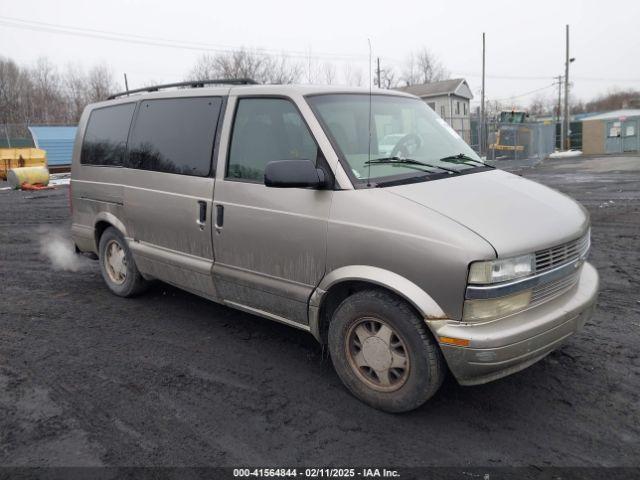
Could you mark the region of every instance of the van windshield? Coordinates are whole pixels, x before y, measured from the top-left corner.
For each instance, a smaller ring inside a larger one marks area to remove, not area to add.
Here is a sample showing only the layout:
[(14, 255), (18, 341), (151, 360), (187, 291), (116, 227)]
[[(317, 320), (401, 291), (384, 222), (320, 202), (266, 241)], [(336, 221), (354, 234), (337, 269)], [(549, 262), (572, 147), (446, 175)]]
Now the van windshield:
[[(458, 134), (423, 101), (413, 98), (380, 94), (369, 95), (365, 94), (323, 94), (306, 97), (308, 101), (343, 160), (348, 165), (354, 181), (360, 184), (367, 183), (368, 177), (372, 183), (379, 184), (428, 175), (448, 176), (472, 169), (484, 168), (484, 164), (477, 155)], [(371, 145), (369, 149), (369, 123), (368, 118), (370, 101), (371, 105)]]

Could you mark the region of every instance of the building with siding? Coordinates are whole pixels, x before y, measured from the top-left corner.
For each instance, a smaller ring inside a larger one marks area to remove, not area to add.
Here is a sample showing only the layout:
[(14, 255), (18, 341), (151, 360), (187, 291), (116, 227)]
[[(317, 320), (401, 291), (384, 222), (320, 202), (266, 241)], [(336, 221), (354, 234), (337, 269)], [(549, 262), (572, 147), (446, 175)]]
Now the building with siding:
[(415, 85), (399, 88), (398, 90), (418, 96), (423, 100), (453, 128), (467, 143), (471, 143), (470, 104), (470, 100), (474, 98), (470, 88), (465, 79), (458, 78), (425, 84)]
[(34, 143), (36, 147), (46, 151), (47, 159), (48, 166), (62, 166), (71, 165), (73, 147), (75, 139), (77, 126), (29, 126), (28, 128), (33, 138)]
[(582, 150), (584, 154), (616, 154), (634, 152), (640, 152), (640, 109), (622, 109), (591, 116), (582, 120)]

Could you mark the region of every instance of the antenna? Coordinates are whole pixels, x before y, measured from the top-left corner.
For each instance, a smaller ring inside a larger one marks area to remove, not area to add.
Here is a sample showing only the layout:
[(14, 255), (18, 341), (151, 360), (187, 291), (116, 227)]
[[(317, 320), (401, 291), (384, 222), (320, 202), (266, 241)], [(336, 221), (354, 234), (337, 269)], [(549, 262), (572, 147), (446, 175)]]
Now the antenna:
[(372, 132), (371, 128), (372, 106), (372, 52), (371, 41), (368, 37), (369, 55), (369, 100), (368, 123), (368, 160), (367, 165), (368, 163), (367, 187), (371, 187), (370, 181), (371, 159), (371, 148)]

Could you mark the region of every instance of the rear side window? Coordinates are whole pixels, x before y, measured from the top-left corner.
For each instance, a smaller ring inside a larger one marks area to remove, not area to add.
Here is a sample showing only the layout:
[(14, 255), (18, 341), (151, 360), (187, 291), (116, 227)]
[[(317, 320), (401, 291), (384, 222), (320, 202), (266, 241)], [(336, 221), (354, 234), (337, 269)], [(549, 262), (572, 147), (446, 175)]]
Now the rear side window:
[(136, 118), (129, 143), (129, 155), (128, 166), (132, 168), (195, 176), (206, 176), (210, 174), (214, 140), (222, 101), (220, 97), (189, 98), (150, 100), (141, 102), (138, 114)]
[(122, 166), (125, 152), (128, 133), (135, 107), (134, 102), (110, 107), (105, 107), (93, 110), (88, 121), (84, 138), (81, 154), (81, 163), (91, 165), (114, 166)]
[(263, 182), (265, 166), (269, 161), (306, 159), (316, 162), (318, 155), (318, 147), (302, 118), (293, 104), (289, 100), (272, 98), (246, 98), (239, 100), (234, 123), (227, 169), (227, 178), (241, 179), (254, 182)]

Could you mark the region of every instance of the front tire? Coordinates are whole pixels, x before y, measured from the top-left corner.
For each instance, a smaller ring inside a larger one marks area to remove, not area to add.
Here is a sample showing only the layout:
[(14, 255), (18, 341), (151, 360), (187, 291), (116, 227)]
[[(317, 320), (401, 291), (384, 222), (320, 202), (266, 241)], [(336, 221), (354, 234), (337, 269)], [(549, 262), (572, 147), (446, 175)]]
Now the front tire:
[(99, 247), (99, 260), (102, 276), (109, 289), (116, 295), (123, 297), (131, 297), (141, 293), (147, 288), (147, 283), (140, 274), (136, 266), (129, 248), (123, 236), (118, 230), (113, 227), (109, 227), (104, 232), (100, 238)]
[(446, 371), (445, 364), (440, 350), (423, 321), (406, 302), (388, 292), (380, 290), (367, 290), (358, 292), (344, 300), (338, 307), (329, 326), (329, 348), (334, 368), (343, 382), (354, 396), (377, 409), (395, 413), (413, 410), (428, 400), (441, 387)]

